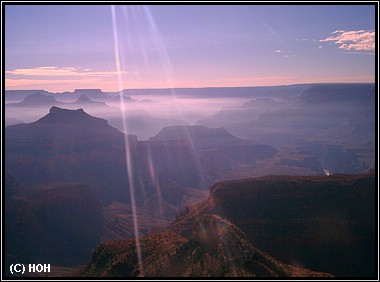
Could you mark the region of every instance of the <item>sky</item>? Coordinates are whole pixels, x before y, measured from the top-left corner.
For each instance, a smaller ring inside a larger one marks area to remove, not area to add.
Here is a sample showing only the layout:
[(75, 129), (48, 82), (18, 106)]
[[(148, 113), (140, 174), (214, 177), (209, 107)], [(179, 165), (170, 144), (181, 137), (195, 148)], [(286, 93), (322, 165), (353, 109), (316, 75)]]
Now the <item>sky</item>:
[(320, 2), (313, 5), (265, 5), (261, 4), (233, 5), (177, 5), (75, 5), (59, 2), (54, 5), (14, 5), (2, 2), (5, 14), (4, 35), (5, 57), (2, 63), (5, 70), (5, 89), (42, 89), (52, 92), (72, 91), (79, 88), (99, 88), (105, 91), (115, 91), (131, 88), (227, 87), (283, 85), (306, 83), (354, 82), (375, 82), (375, 5), (368, 3), (364, 5), (324, 5)]

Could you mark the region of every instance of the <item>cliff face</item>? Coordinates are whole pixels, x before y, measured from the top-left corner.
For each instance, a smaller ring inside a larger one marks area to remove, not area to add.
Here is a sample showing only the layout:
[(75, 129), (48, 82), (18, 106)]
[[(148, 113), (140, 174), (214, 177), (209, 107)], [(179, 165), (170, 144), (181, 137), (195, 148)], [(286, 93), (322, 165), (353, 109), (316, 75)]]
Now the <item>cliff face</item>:
[[(30, 185), (51, 182), (79, 182), (91, 185), (96, 191), (102, 202), (106, 203), (116, 198), (126, 200), (129, 196), (125, 184), (127, 180), (125, 173), (126, 162), (125, 155), (124, 135), (114, 128), (108, 125), (106, 120), (89, 115), (81, 109), (77, 110), (70, 110), (52, 107), (47, 115), (32, 123), (7, 126), (5, 134), (5, 160), (7, 173), (12, 174), (23, 183)], [(126, 135), (132, 148), (137, 144), (136, 136)]]
[[(304, 153), (292, 150), (293, 154), (284, 154), (284, 148), (279, 151), (269, 145), (259, 144), (234, 137), (223, 128), (209, 128), (201, 126), (174, 126), (165, 128), (155, 137), (148, 141), (138, 141), (135, 135), (125, 135), (108, 124), (106, 120), (89, 115), (83, 109), (71, 110), (52, 107), (47, 115), (32, 123), (8, 126), (5, 130), (5, 161), (7, 172), (28, 185), (51, 182), (80, 182), (88, 184), (96, 191), (102, 203), (108, 204), (114, 201), (130, 203), (129, 187), (132, 182), (136, 188), (136, 202), (142, 207), (146, 200), (157, 193), (157, 185), (168, 186), (164, 183), (172, 182), (183, 188), (208, 189), (213, 183), (226, 179), (238, 179), (271, 173), (277, 174), (322, 173), (322, 170), (316, 159)], [(171, 204), (174, 199), (167, 193), (163, 193), (168, 196), (163, 199)], [(177, 209), (182, 203), (177, 201)], [(181, 198), (185, 199), (184, 192)]]
[(133, 240), (121, 241), (109, 241), (97, 247), (94, 251), (90, 263), (79, 275), (87, 277), (131, 277), (141, 276), (150, 277), (316, 277), (331, 276), (325, 273), (318, 273), (284, 264), (276, 260), (253, 246), (247, 239), (242, 231), (230, 222), (216, 215), (206, 214), (194, 218), (190, 236), (183, 236), (170, 229), (166, 229), (143, 237), (140, 240), (143, 261), (142, 265), (143, 273), (139, 272), (135, 245)]
[(186, 211), (178, 216), (171, 228), (183, 234), (189, 234), (191, 222), (193, 217), (200, 214), (210, 213), (217, 214), (232, 222), (246, 234), (248, 239), (258, 247), (285, 262), (315, 270), (328, 272), (338, 276), (346, 276), (367, 277), (376, 275), (376, 181), (374, 175), (334, 175), (326, 177), (310, 177), (268, 176), (249, 180), (221, 182), (212, 187), (210, 196), (207, 202), (189, 207)]

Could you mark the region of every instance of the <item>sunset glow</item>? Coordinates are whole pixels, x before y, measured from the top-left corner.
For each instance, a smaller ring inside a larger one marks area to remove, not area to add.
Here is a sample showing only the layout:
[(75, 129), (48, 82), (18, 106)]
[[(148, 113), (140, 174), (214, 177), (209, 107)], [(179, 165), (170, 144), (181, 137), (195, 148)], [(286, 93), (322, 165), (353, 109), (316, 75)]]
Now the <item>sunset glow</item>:
[(121, 61), (123, 71), (119, 73), (115, 65), (110, 6), (105, 5), (93, 6), (60, 5), (48, 6), (9, 5), (5, 7), (5, 29), (7, 36), (5, 42), (5, 89), (43, 89), (53, 92), (71, 91), (76, 88), (100, 88), (106, 91), (118, 91), (120, 86), (117, 80), (122, 77), (124, 88), (223, 87), (281, 85), (323, 82), (375, 82), (375, 23), (374, 14), (375, 6), (367, 5), (312, 6), (308, 5), (269, 5), (225, 5), (193, 6), (180, 5), (172, 6), (115, 6), (115, 13), (118, 17)]

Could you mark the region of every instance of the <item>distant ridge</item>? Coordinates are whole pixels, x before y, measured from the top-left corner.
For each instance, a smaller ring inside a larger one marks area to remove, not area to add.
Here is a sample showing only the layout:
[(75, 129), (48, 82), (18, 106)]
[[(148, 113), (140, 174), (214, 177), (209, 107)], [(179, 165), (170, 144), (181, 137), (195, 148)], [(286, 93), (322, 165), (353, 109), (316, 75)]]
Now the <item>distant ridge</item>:
[(71, 105), (82, 107), (82, 106), (86, 108), (91, 106), (102, 107), (108, 107), (106, 108), (110, 107), (103, 102), (101, 102), (95, 101), (89, 98), (88, 95), (85, 94), (81, 94), (76, 101), (69, 103)]
[(53, 96), (45, 95), (40, 92), (36, 92), (36, 93), (31, 94), (24, 98), (23, 102), (56, 102), (55, 98)]
[(363, 100), (373, 99), (374, 101), (375, 95), (375, 84), (366, 84), (320, 84), (312, 85), (306, 90), (303, 93), (299, 98), (300, 102), (310, 103), (343, 102), (350, 101), (359, 102)]
[(224, 97), (262, 97), (267, 95), (292, 98), (296, 98), (309, 88), (315, 86), (336, 87), (349, 86), (347, 87), (366, 86), (374, 86), (374, 83), (311, 83), (307, 84), (295, 84), (271, 86), (251, 86), (229, 87), (209, 87), (187, 88), (167, 88), (125, 89), (118, 91), (112, 91), (104, 92), (100, 89), (75, 89), (73, 92), (67, 91), (59, 93), (54, 93), (43, 90), (5, 90), (7, 100), (16, 95), (23, 98), (28, 95), (36, 91), (51, 94), (60, 94), (60, 96), (67, 94), (78, 96), (81, 94), (87, 94), (98, 98), (109, 95), (113, 96), (121, 92), (127, 95), (174, 95), (181, 97), (197, 97), (201, 98)]
[[(83, 182), (88, 184), (96, 190), (101, 200), (116, 199), (127, 199), (129, 190), (123, 189), (126, 182), (124, 144), (126, 136), (132, 145), (138, 141), (135, 135), (125, 135), (109, 124), (106, 120), (89, 115), (82, 109), (70, 110), (57, 107), (51, 107), (48, 114), (33, 123), (10, 125), (5, 130), (5, 141), (6, 147), (5, 160), (7, 167), (7, 172), (19, 178), (23, 183), (32, 185), (51, 181), (78, 182)], [(30, 165), (26, 160), (29, 158), (34, 160), (34, 165)]]
[(98, 92), (102, 92), (102, 90), (100, 89), (94, 89), (91, 88), (87, 89), (76, 89), (73, 91), (78, 93), (83, 92), (95, 92), (93, 93)]
[(50, 109), (48, 114), (35, 122), (38, 123), (52, 123), (50, 122), (59, 123), (92, 123), (95, 127), (95, 124), (102, 125), (108, 125), (108, 121), (104, 119), (94, 117), (86, 113), (82, 108), (74, 110), (69, 109), (65, 109), (54, 106), (50, 108)]
[(22, 100), (29, 95), (35, 93), (41, 93), (52, 94), (42, 89), (38, 89), (34, 90), (33, 89), (31, 90), (5, 90), (5, 100), (11, 102), (16, 101), (20, 101)]
[[(22, 139), (26, 146), (27, 144), (27, 140), (39, 140), (42, 138), (51, 142), (57, 142), (60, 144), (65, 144), (69, 139), (73, 138), (79, 142), (79, 140), (86, 140), (86, 143), (90, 144), (108, 141), (117, 141), (117, 145), (123, 142), (123, 134), (115, 128), (109, 125), (107, 120), (89, 115), (82, 108), (73, 110), (60, 108), (55, 106), (50, 108), (49, 113), (33, 123), (19, 124), (8, 126), (6, 130), (6, 140)], [(135, 135), (133, 139), (136, 139)]]
[(210, 128), (205, 126), (197, 125), (190, 126), (171, 126), (163, 128), (157, 135), (148, 140), (154, 141), (161, 140), (161, 141), (178, 140), (188, 140), (192, 142), (196, 148), (201, 149), (229, 146), (240, 144), (253, 144), (254, 142), (244, 140), (236, 137), (230, 134), (226, 129), (222, 127), (218, 128)]

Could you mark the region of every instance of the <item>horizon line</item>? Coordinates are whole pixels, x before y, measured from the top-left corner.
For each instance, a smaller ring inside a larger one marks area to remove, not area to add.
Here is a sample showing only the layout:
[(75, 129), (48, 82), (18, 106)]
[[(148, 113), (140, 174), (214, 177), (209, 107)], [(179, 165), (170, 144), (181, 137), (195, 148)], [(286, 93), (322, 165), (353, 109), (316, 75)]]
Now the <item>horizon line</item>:
[(54, 92), (43, 89), (3, 89), (6, 91), (41, 91), (58, 94), (63, 93), (69, 93), (74, 92), (78, 90), (99, 90), (104, 93), (113, 93), (120, 92), (128, 90), (168, 90), (179, 89), (177, 90), (184, 89), (212, 89), (235, 88), (253, 88), (276, 87), (287, 87), (294, 86), (317, 85), (341, 85), (346, 84), (344, 85), (351, 84), (376, 84), (376, 82), (319, 82), (315, 83), (304, 83), (286, 84), (272, 85), (250, 86), (217, 86), (195, 87), (182, 87), (160, 88), (126, 88), (121, 90), (109, 91), (104, 91), (100, 88), (76, 88), (70, 92), (69, 90), (60, 92)]

